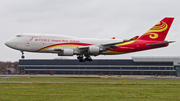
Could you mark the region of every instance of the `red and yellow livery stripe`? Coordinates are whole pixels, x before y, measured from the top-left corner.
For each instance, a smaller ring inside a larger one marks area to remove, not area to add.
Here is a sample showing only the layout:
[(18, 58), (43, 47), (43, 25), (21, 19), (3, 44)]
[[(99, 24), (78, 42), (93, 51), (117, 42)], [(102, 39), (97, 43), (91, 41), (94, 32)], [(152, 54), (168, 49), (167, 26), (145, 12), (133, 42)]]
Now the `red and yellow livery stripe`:
[[(57, 47), (73, 47), (86, 46), (92, 45), (94, 44), (82, 43), (59, 43), (61, 44), (56, 44), (44, 47), (38, 50), (37, 51), (37, 52), (47, 49)], [(113, 49), (115, 50), (108, 50), (105, 52), (115, 54), (121, 54), (128, 53), (130, 52), (125, 52), (118, 49)], [(136, 41), (134, 39), (133, 41), (125, 42), (126, 43), (117, 44), (114, 46), (119, 46), (117, 47), (122, 46), (130, 45)]]
[(157, 36), (159, 36), (157, 32), (161, 32), (165, 31), (168, 27), (168, 25), (163, 21), (161, 21), (152, 28), (143, 35), (151, 35), (149, 36), (151, 39), (155, 39), (159, 37)]
[[(114, 49), (116, 50), (109, 50), (105, 51), (108, 53), (117, 54), (123, 54), (128, 53), (130, 52), (125, 52), (122, 50), (123, 51), (119, 50)], [(121, 46), (130, 45), (136, 41), (134, 40), (132, 41), (127, 42), (123, 43), (114, 45), (120, 47)]]

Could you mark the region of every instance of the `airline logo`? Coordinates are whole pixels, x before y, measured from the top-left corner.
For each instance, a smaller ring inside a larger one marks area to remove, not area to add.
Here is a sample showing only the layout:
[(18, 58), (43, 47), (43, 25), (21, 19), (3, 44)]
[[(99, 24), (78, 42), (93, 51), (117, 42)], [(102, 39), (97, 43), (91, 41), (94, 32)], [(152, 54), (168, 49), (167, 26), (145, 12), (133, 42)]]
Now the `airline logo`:
[(168, 25), (163, 21), (161, 21), (158, 23), (152, 28), (143, 35), (150, 35), (148, 36), (152, 39), (157, 39), (159, 37), (158, 32), (162, 32), (166, 30), (168, 27)]

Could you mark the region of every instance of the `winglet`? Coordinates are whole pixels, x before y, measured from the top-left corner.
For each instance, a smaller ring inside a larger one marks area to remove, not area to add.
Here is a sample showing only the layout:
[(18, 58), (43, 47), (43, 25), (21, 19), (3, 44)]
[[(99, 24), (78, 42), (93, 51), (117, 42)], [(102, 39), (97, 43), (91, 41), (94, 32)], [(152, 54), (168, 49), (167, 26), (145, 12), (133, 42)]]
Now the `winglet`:
[(135, 40), (140, 36), (136, 36), (130, 39), (123, 39), (123, 41), (130, 41)]
[(110, 38), (113, 39), (115, 39), (115, 37)]
[(140, 36), (136, 36), (130, 39), (128, 40), (135, 40)]

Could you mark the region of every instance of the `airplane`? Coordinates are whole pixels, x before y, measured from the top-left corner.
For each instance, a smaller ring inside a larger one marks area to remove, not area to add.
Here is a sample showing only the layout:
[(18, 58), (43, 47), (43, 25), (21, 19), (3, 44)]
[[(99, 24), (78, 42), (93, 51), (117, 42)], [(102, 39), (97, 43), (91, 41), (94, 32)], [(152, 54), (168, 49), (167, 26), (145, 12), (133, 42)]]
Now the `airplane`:
[(16, 35), (16, 37), (6, 42), (5, 41), (5, 45), (13, 49), (20, 50), (22, 53), (22, 57), (20, 58), (24, 59), (25, 58), (24, 53), (24, 51), (30, 52), (49, 53), (55, 53), (59, 55), (57, 56), (70, 56), (77, 55), (77, 60), (78, 58), (79, 62), (92, 61), (92, 60), (91, 56), (106, 55), (115, 55), (128, 53), (146, 50), (164, 47), (168, 46), (170, 42), (171, 43), (175, 41), (165, 41), (166, 36), (169, 30), (174, 19), (173, 17), (166, 17), (163, 19), (149, 30), (141, 36), (136, 36), (128, 40), (129, 39), (115, 39), (115, 37), (111, 39), (107, 39), (89, 38), (83, 38), (68, 36), (62, 35), (44, 34), (24, 33)]

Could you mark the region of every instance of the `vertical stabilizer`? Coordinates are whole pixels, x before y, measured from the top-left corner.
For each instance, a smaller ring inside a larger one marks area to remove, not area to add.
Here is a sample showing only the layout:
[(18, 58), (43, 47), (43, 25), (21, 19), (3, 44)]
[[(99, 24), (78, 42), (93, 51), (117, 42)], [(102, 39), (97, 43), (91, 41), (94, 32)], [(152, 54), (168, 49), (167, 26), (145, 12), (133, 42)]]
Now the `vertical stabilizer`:
[(158, 23), (149, 30), (147, 32), (137, 39), (138, 40), (156, 40), (163, 41), (165, 39), (168, 32), (174, 19), (173, 17), (166, 17)]

